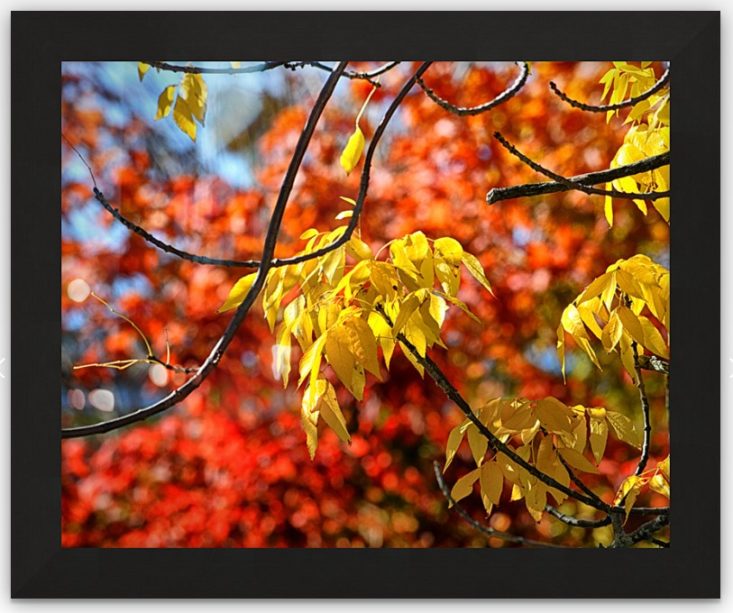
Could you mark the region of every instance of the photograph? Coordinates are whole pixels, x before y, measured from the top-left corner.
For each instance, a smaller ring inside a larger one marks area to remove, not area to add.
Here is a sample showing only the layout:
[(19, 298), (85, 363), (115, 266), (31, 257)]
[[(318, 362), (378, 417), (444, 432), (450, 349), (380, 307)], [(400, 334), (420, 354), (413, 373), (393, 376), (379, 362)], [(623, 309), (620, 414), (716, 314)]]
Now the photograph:
[[(375, 60), (87, 60), (70, 53), (60, 64), (60, 255), (60, 288), (47, 287), (60, 302), (60, 397), (60, 544), (61, 549), (362, 548), (373, 549), (675, 549), (671, 528), (670, 450), (685, 428), (670, 427), (670, 129), (672, 57), (570, 61), (512, 58), (516, 61)], [(512, 552), (490, 552), (497, 564)]]

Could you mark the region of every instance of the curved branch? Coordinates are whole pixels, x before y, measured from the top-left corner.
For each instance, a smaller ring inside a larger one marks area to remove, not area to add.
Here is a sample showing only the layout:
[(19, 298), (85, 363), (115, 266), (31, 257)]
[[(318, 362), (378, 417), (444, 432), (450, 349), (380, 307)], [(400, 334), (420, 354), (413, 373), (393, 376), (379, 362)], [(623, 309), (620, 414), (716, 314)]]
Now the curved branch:
[(141, 60), (142, 63), (147, 64), (157, 69), (177, 73), (200, 74), (223, 74), (230, 75), (255, 73), (267, 71), (278, 67), (287, 65), (288, 61), (280, 61), (264, 62), (259, 64), (237, 68), (231, 67), (208, 67), (186, 66), (160, 61), (155, 61)]
[(418, 83), (423, 90), (432, 101), (445, 110), (459, 116), (471, 116), (480, 114), (492, 109), (508, 100), (518, 93), (523, 87), (530, 73), (529, 62), (516, 62), (521, 68), (520, 72), (514, 82), (496, 97), (489, 101), (480, 105), (469, 107), (460, 107), (451, 103), (437, 95), (434, 90), (427, 86), (422, 79), (418, 79)]
[(500, 188), (493, 188), (487, 193), (486, 200), (489, 205), (505, 200), (524, 197), (529, 197), (578, 189), (577, 185), (584, 186), (589, 186), (644, 172), (668, 165), (670, 161), (670, 152), (666, 152), (626, 165), (615, 168), (592, 172), (567, 178), (567, 182), (573, 185), (571, 186), (566, 183), (556, 182), (532, 183)]
[(670, 67), (668, 62), (667, 67), (665, 71), (656, 83), (651, 88), (639, 95), (622, 101), (618, 103), (603, 105), (591, 105), (572, 99), (559, 89), (557, 85), (551, 81), (549, 85), (552, 91), (560, 98), (571, 106), (584, 111), (593, 112), (604, 112), (618, 110), (623, 108), (632, 106), (650, 97), (666, 86), (670, 79)]
[(568, 188), (568, 190), (578, 190), (590, 195), (599, 195), (610, 196), (615, 198), (655, 200), (662, 198), (669, 198), (671, 194), (669, 191), (663, 192), (627, 192), (601, 189), (579, 184), (546, 168), (533, 160), (521, 152), (504, 137), (499, 131), (494, 133), (494, 137), (506, 150), (535, 171), (548, 177)]
[[(277, 68), (282, 67), (292, 70), (309, 66), (328, 72), (333, 72), (333, 68), (320, 62), (294, 61), (278, 61), (264, 62), (259, 64), (237, 68), (231, 67), (207, 67), (187, 66), (160, 61), (146, 61), (142, 62), (158, 69), (177, 73), (200, 74), (218, 74), (233, 75), (263, 72)], [(389, 71), (398, 65), (401, 61), (393, 61), (368, 72), (344, 71), (341, 76), (350, 79), (365, 80), (378, 87), (381, 85), (372, 79)]]
[(467, 523), (480, 532), (490, 537), (494, 537), (511, 543), (528, 546), (555, 548), (566, 548), (566, 546), (552, 543), (539, 541), (515, 535), (494, 529), (476, 520), (452, 498), (450, 491), (441, 473), (440, 466), (437, 461), (433, 463), (434, 469), (434, 473), (441, 492), (458, 515)]
[(157, 414), (177, 404), (197, 389), (218, 364), (264, 285), (276, 244), (283, 216), (294, 182), (317, 123), (347, 63), (342, 61), (328, 78), (323, 87), (302, 131), (282, 184), (268, 227), (263, 249), (263, 256), (254, 282), (243, 302), (237, 309), (226, 329), (194, 376), (189, 379), (181, 386), (162, 399), (148, 406), (123, 416), (93, 425), (62, 429), (62, 438), (70, 438), (103, 433), (140, 421)]

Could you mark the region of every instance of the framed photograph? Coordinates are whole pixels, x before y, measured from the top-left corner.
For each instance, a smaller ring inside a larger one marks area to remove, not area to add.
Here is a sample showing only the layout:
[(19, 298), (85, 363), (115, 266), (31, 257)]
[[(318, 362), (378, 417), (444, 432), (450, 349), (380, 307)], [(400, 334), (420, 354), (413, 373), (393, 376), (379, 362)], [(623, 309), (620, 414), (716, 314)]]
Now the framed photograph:
[[(720, 25), (718, 12), (419, 12), (61, 13), (23, 12), (12, 16), (12, 592), (14, 597), (657, 598), (720, 596), (719, 317), (719, 217)], [(675, 494), (671, 495), (670, 451), (675, 450)], [(675, 311), (674, 368), (671, 351), (671, 311)]]

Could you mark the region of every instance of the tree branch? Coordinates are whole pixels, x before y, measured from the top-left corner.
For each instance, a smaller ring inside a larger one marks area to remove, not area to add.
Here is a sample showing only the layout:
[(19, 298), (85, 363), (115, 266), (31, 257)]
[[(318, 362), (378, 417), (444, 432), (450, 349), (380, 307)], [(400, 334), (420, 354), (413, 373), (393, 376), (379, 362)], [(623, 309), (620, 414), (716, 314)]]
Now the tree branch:
[(282, 184), (269, 224), (264, 244), (262, 258), (255, 281), (224, 332), (194, 376), (189, 379), (181, 386), (162, 399), (148, 406), (123, 416), (93, 425), (62, 429), (62, 438), (70, 438), (108, 432), (155, 415), (177, 404), (197, 389), (218, 364), (264, 285), (276, 245), (282, 219), (294, 182), (317, 123), (347, 63), (342, 61), (328, 78), (325, 83), (302, 131)]
[(644, 524), (628, 535), (631, 544), (637, 543), (643, 540), (649, 540), (654, 533), (669, 525), (670, 521), (669, 515), (661, 515)]
[(665, 71), (656, 83), (648, 90), (639, 95), (617, 103), (605, 105), (591, 105), (572, 99), (559, 89), (555, 82), (550, 82), (549, 86), (556, 95), (573, 107), (582, 110), (590, 112), (605, 112), (617, 110), (627, 107), (633, 106), (642, 101), (650, 97), (666, 86), (670, 79), (670, 67), (668, 63)]
[(525, 164), (537, 172), (544, 175), (565, 186), (570, 190), (578, 190), (590, 195), (602, 195), (622, 199), (640, 199), (653, 200), (670, 197), (671, 193), (669, 191), (661, 192), (626, 192), (615, 190), (608, 190), (596, 188), (580, 184), (573, 181), (546, 168), (522, 153), (513, 145), (503, 137), (503, 135), (498, 131), (493, 134), (495, 138), (509, 152)]
[(490, 537), (498, 538), (510, 543), (528, 546), (554, 548), (566, 548), (566, 546), (557, 544), (529, 539), (519, 536), (497, 530), (476, 520), (452, 498), (450, 491), (441, 473), (439, 462), (435, 461), (433, 465), (436, 479), (442, 493), (456, 513), (467, 523), (480, 532)]
[(505, 102), (518, 93), (523, 87), (529, 75), (530, 71), (528, 62), (515, 62), (521, 67), (520, 72), (515, 81), (496, 97), (489, 101), (480, 105), (469, 107), (460, 107), (449, 102), (437, 95), (434, 90), (427, 86), (422, 79), (418, 79), (418, 83), (431, 100), (445, 110), (459, 116), (471, 116), (483, 113)]
[(639, 356), (637, 343), (633, 340), (632, 345), (634, 356), (634, 366), (636, 377), (636, 385), (639, 391), (644, 427), (644, 434), (642, 452), (635, 473), (638, 477), (644, 470), (648, 461), (650, 451), (651, 429), (650, 403), (647, 395), (640, 365), (639, 364)]
[[(568, 182), (585, 186), (594, 185), (652, 170), (670, 164), (670, 151), (635, 162), (635, 163), (601, 171), (596, 171), (567, 178)], [(493, 188), (487, 193), (486, 200), (489, 205), (504, 200), (525, 197), (532, 197), (546, 194), (569, 191), (577, 187), (554, 181), (541, 183), (532, 183), (500, 188)]]
[[(199, 74), (219, 74), (232, 75), (262, 72), (282, 67), (292, 70), (309, 66), (328, 72), (333, 72), (333, 68), (320, 62), (292, 61), (280, 61), (264, 62), (259, 64), (237, 68), (233, 67), (207, 67), (187, 66), (159, 61), (142, 61), (144, 63), (161, 70), (178, 73)], [(385, 64), (372, 71), (366, 72), (344, 71), (341, 76), (350, 79), (365, 80), (377, 87), (381, 86), (374, 78), (389, 71), (398, 65), (400, 61), (393, 61)]]
[(560, 512), (560, 511), (549, 505), (544, 510), (557, 519), (573, 527), (589, 528), (593, 528), (605, 526), (611, 523), (610, 515), (598, 520), (586, 520), (573, 517)]

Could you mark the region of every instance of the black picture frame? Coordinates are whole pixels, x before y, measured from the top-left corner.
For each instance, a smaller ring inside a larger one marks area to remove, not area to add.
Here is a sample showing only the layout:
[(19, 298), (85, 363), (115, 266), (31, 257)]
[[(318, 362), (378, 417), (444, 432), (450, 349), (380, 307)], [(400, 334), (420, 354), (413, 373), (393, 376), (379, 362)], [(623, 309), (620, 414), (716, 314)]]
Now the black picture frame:
[[(15, 12), (12, 16), (12, 372), (11, 443), (12, 597), (43, 597), (406, 597), (415, 598), (540, 597), (619, 598), (720, 597), (720, 385), (717, 358), (720, 354), (720, 238), (716, 222), (720, 217), (720, 16), (718, 12), (363, 12), (218, 13), (158, 12)], [(669, 549), (614, 550), (440, 549), (415, 550), (235, 549), (62, 549), (60, 535), (60, 424), (59, 420), (60, 276), (60, 65), (63, 60), (137, 60), (143, 58), (226, 60), (244, 56), (254, 60), (299, 59), (574, 60), (670, 60), (675, 85), (672, 128), (675, 213), (671, 227), (672, 299), (675, 322), (675, 352), (671, 388), (671, 431), (675, 460), (672, 545)]]

